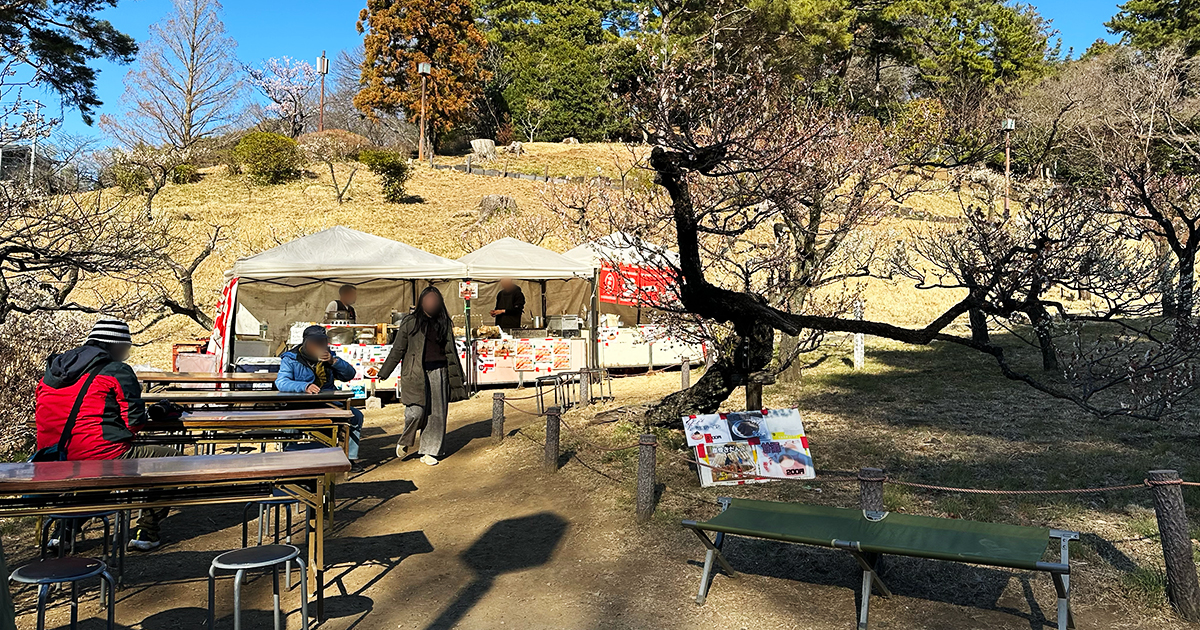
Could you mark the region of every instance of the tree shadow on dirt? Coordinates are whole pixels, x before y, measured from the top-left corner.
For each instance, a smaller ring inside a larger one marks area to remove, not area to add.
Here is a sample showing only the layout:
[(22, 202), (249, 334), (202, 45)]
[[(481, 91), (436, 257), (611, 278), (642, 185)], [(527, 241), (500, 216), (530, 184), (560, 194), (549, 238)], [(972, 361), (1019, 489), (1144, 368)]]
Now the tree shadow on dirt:
[(494, 524), (469, 548), (461, 554), (462, 562), (474, 572), (475, 577), (425, 630), (450, 630), (489, 592), (498, 575), (526, 570), (548, 564), (567, 530), (568, 522), (556, 514), (544, 512), (524, 517), (504, 520)]

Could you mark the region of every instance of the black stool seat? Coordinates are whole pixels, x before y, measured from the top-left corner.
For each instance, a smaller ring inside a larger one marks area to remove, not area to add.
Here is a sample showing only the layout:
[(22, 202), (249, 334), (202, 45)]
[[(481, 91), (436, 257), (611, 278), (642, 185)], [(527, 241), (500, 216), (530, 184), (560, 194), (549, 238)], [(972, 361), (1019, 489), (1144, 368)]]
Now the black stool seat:
[(253, 502), (254, 504), (277, 505), (282, 505), (295, 504), (299, 502), (295, 497), (284, 492), (276, 488), (273, 492), (273, 498)]
[(30, 584), (47, 584), (73, 582), (101, 575), (107, 568), (104, 562), (96, 559), (77, 557), (65, 557), (45, 559), (25, 565), (15, 570), (10, 576), (10, 580), (21, 583)]
[(260, 545), (226, 552), (216, 557), (212, 562), (213, 567), (225, 570), (245, 570), (270, 567), (299, 557), (300, 549), (290, 545)]

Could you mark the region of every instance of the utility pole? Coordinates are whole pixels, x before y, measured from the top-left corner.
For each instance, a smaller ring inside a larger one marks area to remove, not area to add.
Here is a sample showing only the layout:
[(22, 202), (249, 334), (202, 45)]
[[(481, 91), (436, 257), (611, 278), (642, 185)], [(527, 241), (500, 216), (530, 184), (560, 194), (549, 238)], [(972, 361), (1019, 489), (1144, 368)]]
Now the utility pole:
[[(1011, 169), (1011, 160), (1010, 139), (1011, 133), (1015, 128), (1015, 120), (1011, 118), (1005, 118), (1002, 124), (1002, 129), (1005, 139), (1005, 180), (1004, 203), (1003, 209), (1005, 218), (1010, 217), (1010, 191)], [(989, 216), (994, 212), (989, 207)]]
[(418, 64), (418, 71), (421, 76), (421, 104), (420, 127), (418, 154), (418, 161), (424, 160), (425, 155), (426, 131), (426, 101), (427, 81), (431, 71), (431, 64), (427, 62), (422, 62)]
[(318, 131), (324, 131), (325, 88), (325, 78), (329, 70), (329, 66), (325, 51), (323, 50), (321, 55), (317, 61), (317, 70), (320, 75), (320, 103), (319, 108)]

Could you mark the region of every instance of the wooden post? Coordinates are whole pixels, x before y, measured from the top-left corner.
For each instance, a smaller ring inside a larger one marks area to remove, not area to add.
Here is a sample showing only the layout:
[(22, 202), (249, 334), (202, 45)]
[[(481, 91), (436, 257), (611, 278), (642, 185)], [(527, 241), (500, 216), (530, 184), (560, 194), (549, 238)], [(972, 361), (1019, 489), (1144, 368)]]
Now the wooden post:
[(690, 386), (690, 357), (683, 356), (681, 360), (681, 390), (687, 390)]
[(1188, 621), (1200, 621), (1200, 590), (1189, 531), (1179, 474), (1174, 470), (1151, 470), (1147, 478), (1151, 486), (1166, 568), (1168, 599), (1181, 617)]
[(885, 511), (883, 499), (884, 471), (878, 468), (864, 467), (860, 469), (858, 477), (860, 484), (860, 508), (865, 511), (873, 511), (880, 512)]
[(503, 392), (494, 392), (493, 397), (491, 438), (498, 443), (502, 441), (504, 437), (504, 423), (505, 417), (504, 413), (505, 395)]
[(751, 381), (746, 382), (746, 409), (751, 410), (762, 409), (762, 384)]
[(584, 369), (579, 371), (579, 406), (583, 409), (591, 404), (591, 374), (589, 370)]
[[(865, 361), (865, 342), (863, 333), (855, 333), (854, 337), (853, 360), (853, 365), (855, 370), (859, 370), (863, 369)], [(864, 317), (863, 304), (861, 300), (854, 302), (854, 316), (856, 320), (862, 321)]]
[(467, 174), (472, 174), (472, 155), (468, 154), (466, 157), (466, 168)]
[(642, 434), (639, 439), (639, 449), (637, 483), (636, 510), (637, 521), (643, 523), (649, 521), (653, 514), (655, 507), (656, 477), (656, 452), (657, 440), (653, 434)]
[(559, 451), (560, 424), (561, 408), (558, 406), (551, 406), (546, 411), (546, 436), (544, 462), (545, 469), (550, 472), (556, 472), (558, 469)]

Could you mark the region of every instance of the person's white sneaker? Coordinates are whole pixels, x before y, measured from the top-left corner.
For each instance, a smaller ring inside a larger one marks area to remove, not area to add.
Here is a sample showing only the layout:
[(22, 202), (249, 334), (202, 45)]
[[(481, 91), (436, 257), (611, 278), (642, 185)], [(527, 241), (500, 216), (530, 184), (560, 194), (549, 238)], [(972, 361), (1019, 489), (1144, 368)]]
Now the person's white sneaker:
[(399, 459), (403, 459), (407, 454), (407, 449), (408, 447), (398, 442), (395, 448), (396, 457)]
[(420, 461), (425, 464), (430, 466), (434, 466), (438, 464), (439, 460), (431, 455), (425, 455), (421, 457)]
[(150, 551), (160, 546), (161, 542), (157, 541), (135, 540), (137, 539), (128, 541), (128, 548), (131, 550), (146, 552), (144, 551)]

